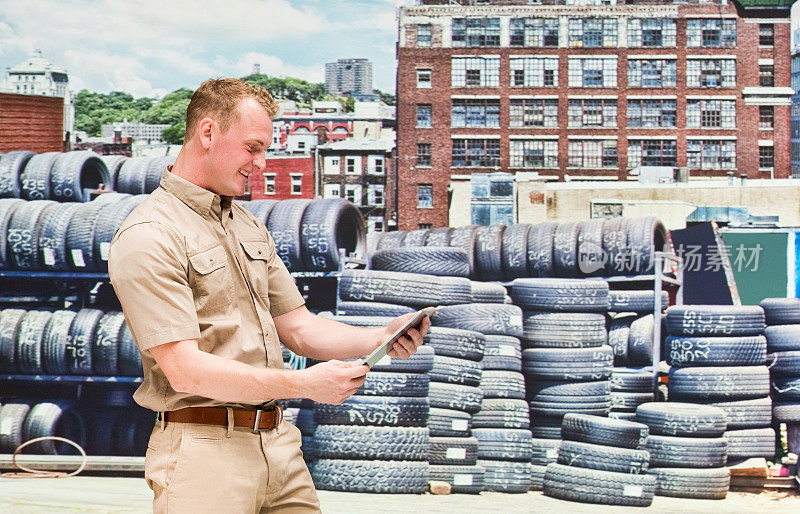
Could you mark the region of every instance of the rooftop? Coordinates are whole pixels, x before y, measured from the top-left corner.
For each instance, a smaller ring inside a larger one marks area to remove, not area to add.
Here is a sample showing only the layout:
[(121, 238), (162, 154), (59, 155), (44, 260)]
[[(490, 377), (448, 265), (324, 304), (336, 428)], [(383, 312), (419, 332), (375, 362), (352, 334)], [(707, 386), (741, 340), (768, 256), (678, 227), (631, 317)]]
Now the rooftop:
[(393, 141), (362, 138), (348, 138), (341, 141), (333, 142), (317, 146), (318, 150), (351, 151), (372, 151), (391, 152), (395, 146)]

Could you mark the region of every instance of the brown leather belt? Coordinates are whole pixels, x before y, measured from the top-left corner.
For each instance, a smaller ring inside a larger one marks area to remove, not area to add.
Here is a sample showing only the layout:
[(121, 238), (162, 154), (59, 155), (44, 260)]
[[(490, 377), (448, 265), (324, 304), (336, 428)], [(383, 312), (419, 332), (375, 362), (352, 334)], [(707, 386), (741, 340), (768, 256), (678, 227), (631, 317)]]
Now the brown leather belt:
[[(214, 425), (228, 427), (228, 409), (224, 407), (195, 407), (163, 412), (165, 422), (192, 423)], [(268, 410), (255, 409), (257, 410), (232, 409), (234, 427), (247, 428), (255, 432), (262, 430), (270, 430), (276, 428), (283, 418), (281, 406), (276, 406)]]

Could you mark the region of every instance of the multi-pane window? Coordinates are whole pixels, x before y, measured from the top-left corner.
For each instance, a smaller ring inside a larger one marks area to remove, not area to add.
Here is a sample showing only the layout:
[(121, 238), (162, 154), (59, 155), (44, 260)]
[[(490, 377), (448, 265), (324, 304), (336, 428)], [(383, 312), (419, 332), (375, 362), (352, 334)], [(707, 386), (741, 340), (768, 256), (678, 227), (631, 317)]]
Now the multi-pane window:
[(418, 143), (417, 146), (417, 167), (431, 167), (431, 143)]
[(291, 182), (291, 195), (298, 195), (302, 194), (302, 174), (290, 174)]
[(669, 128), (676, 127), (676, 100), (666, 99), (629, 99), (628, 102), (627, 112), (628, 126), (648, 128), (663, 127)]
[(500, 46), (500, 18), (452, 18), (452, 47), (475, 47)]
[(432, 74), (430, 69), (416, 69), (417, 81), (417, 88), (432, 88), (432, 81), (431, 76)]
[(763, 87), (774, 87), (774, 65), (768, 64), (770, 65), (759, 65), (759, 85)]
[(451, 77), (452, 87), (499, 87), (499, 69), (500, 59), (493, 57), (453, 57), (451, 63)]
[(451, 122), (451, 127), (476, 127), (499, 128), (500, 124), (500, 105), (499, 100), (483, 99), (452, 99)]
[(417, 24), (417, 47), (430, 47), (432, 42), (432, 28), (431, 24)]
[(676, 46), (676, 20), (673, 18), (629, 18), (627, 31), (628, 33), (628, 47), (672, 47)]
[(686, 120), (687, 128), (736, 128), (736, 113), (735, 100), (687, 100)]
[(723, 141), (713, 140), (687, 140), (687, 166), (692, 168), (709, 169), (735, 169), (736, 165), (736, 142), (727, 140)]
[(538, 127), (545, 127), (558, 128), (558, 99), (512, 99), (510, 102), (510, 128)]
[(558, 168), (558, 140), (511, 140), (510, 142), (510, 167)]
[(687, 20), (687, 47), (736, 47), (736, 19), (719, 19), (709, 18), (707, 19), (691, 19)]
[(360, 157), (347, 157), (345, 160), (345, 174), (361, 174)]
[(572, 167), (593, 168), (617, 168), (617, 140), (570, 140), (568, 151), (568, 166)]
[(568, 114), (568, 127), (603, 128), (612, 128), (617, 126), (617, 101), (609, 99), (574, 99), (569, 101)]
[(687, 59), (687, 87), (721, 87), (730, 88), (736, 86), (736, 59)]
[(676, 87), (676, 73), (677, 61), (673, 59), (628, 59), (628, 85), (631, 87)]
[(589, 47), (613, 47), (617, 46), (618, 19), (609, 17), (607, 18), (569, 18), (569, 42), (570, 46)]
[(361, 184), (345, 184), (345, 199), (356, 205), (362, 205), (362, 188)]
[(759, 146), (759, 168), (774, 168), (774, 151), (773, 146)]
[(558, 58), (550, 58), (522, 57), (522, 58), (510, 58), (510, 83), (512, 87), (553, 87), (558, 86)]
[(264, 192), (267, 194), (272, 195), (276, 193), (276, 174), (272, 173), (264, 173), (264, 184), (265, 188)]
[(368, 171), (370, 174), (383, 175), (384, 171), (385, 160), (383, 156), (376, 155), (372, 155), (368, 157)]
[(759, 106), (759, 129), (765, 130), (774, 129), (774, 106)]
[(677, 142), (674, 140), (661, 140), (651, 139), (639, 140), (633, 139), (628, 141), (628, 169), (640, 166), (677, 166)]
[(418, 201), (417, 208), (433, 208), (432, 188), (433, 190), (432, 184), (418, 184)]
[(370, 184), (368, 187), (368, 204), (372, 206), (380, 207), (384, 206), (384, 184)]
[(500, 162), (500, 139), (452, 139), (452, 156), (451, 167), (490, 167), (499, 166)]
[(617, 58), (569, 58), (569, 87), (617, 87)]
[(421, 128), (430, 128), (432, 125), (432, 115), (431, 104), (417, 104), (417, 122), (416, 127)]
[(759, 46), (774, 46), (774, 24), (765, 24), (761, 23), (763, 24), (759, 24)]
[(510, 20), (510, 46), (537, 47), (557, 47), (559, 36), (559, 22), (558, 18), (515, 18)]

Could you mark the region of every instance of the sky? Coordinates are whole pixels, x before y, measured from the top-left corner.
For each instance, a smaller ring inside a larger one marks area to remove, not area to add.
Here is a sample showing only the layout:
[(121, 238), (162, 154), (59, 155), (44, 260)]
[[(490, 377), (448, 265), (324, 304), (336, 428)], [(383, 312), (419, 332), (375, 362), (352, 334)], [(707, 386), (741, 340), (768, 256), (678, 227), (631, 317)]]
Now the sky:
[(324, 64), (342, 58), (367, 58), (373, 62), (373, 87), (393, 93), (395, 89), (395, 44), (397, 33), (396, 7), (406, 2), (400, 0), (0, 0), (0, 70), (20, 64), (39, 49), (45, 58), (70, 72), (70, 90), (77, 91), (85, 88), (97, 92), (124, 91), (137, 96), (160, 96), (181, 87), (195, 88), (206, 78), (227, 76), (240, 77), (251, 73), (255, 63), (261, 64), (261, 72), (273, 76), (296, 77), (315, 82), (324, 82)]

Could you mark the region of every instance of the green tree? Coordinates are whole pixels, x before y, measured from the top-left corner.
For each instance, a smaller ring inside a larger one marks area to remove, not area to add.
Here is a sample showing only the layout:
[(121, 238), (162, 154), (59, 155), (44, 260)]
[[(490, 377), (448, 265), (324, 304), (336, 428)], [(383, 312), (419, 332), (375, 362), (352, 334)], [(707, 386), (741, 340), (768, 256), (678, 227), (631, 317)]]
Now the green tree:
[(389, 93), (385, 93), (378, 89), (374, 89), (374, 93), (379, 95), (381, 100), (386, 104), (392, 106), (396, 105), (396, 96)]

